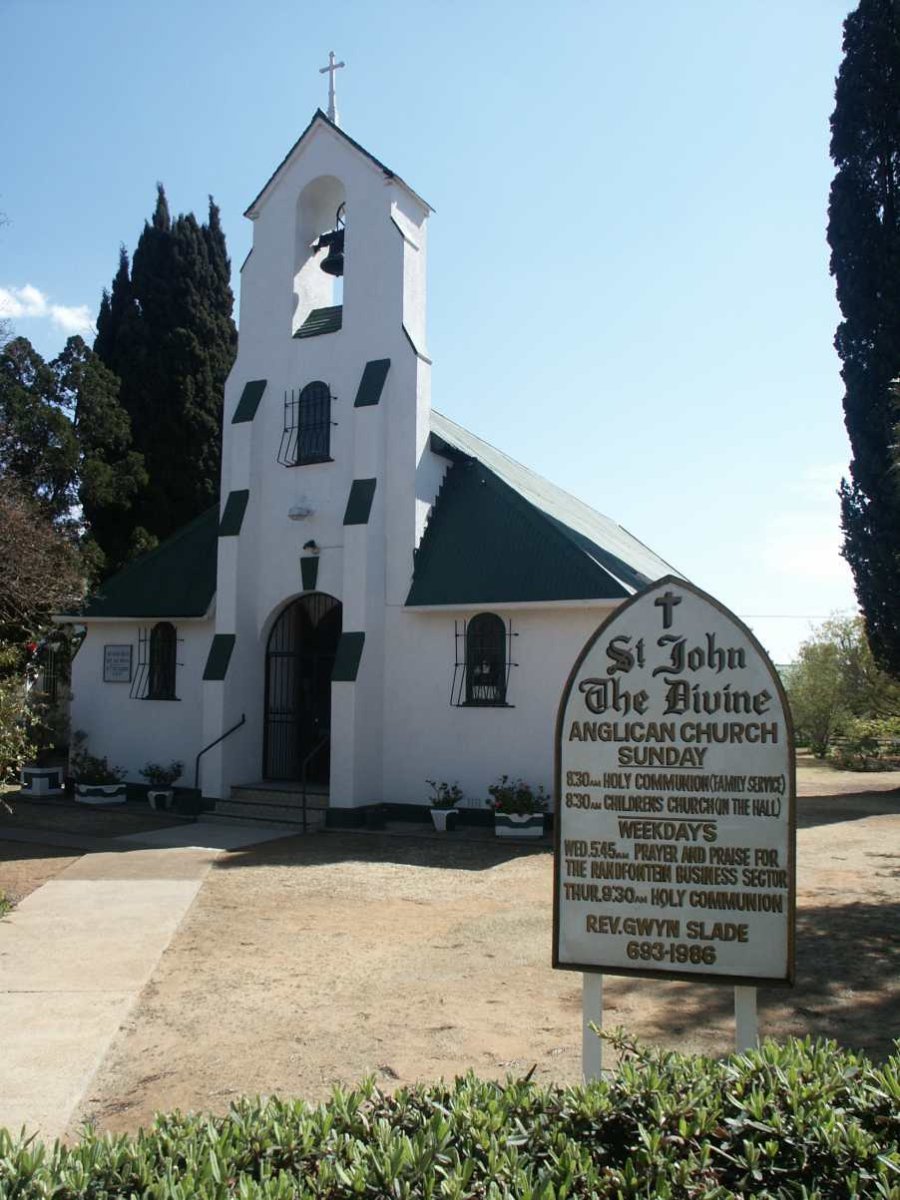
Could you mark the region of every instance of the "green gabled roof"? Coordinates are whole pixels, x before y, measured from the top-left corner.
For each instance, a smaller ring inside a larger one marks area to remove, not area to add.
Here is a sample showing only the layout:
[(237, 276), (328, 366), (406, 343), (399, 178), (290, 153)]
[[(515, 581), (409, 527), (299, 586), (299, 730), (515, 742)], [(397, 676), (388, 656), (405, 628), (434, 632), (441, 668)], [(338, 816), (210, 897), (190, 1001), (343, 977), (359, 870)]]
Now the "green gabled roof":
[(625, 598), (660, 576), (673, 573), (673, 568), (615, 523), (434, 411), (432, 415), (432, 449), (451, 461), (415, 559), (414, 579), (406, 603), (412, 605), (478, 604)]
[(219, 508), (215, 505), (180, 530), (152, 551), (131, 563), (106, 581), (90, 599), (82, 613), (85, 618), (118, 617), (152, 618), (203, 617), (209, 610), (216, 589), (217, 543)]

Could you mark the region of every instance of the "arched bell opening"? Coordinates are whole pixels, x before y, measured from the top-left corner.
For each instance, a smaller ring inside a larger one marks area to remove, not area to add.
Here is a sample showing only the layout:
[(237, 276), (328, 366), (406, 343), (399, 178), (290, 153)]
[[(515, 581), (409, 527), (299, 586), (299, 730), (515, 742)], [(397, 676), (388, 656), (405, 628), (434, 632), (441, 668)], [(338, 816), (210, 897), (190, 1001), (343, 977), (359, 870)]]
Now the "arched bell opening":
[(332, 176), (321, 176), (312, 181), (301, 191), (297, 202), (294, 271), (295, 308), (292, 333), (297, 331), (312, 310), (343, 304), (344, 243), (343, 232), (346, 220), (345, 189), (340, 180)]
[(264, 779), (300, 781), (306, 761), (308, 782), (322, 784), (330, 782), (331, 679), (342, 628), (342, 605), (336, 598), (322, 593), (309, 593), (287, 604), (273, 625), (266, 644), (263, 773)]

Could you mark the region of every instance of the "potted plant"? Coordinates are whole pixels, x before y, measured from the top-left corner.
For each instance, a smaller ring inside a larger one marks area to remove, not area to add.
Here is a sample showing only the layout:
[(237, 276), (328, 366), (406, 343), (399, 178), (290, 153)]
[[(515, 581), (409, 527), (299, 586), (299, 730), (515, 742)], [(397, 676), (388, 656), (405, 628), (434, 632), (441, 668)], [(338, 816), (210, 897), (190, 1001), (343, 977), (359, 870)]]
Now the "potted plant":
[(139, 772), (142, 777), (146, 779), (150, 787), (147, 794), (150, 807), (155, 811), (169, 811), (172, 807), (174, 796), (173, 786), (183, 773), (184, 765), (183, 761), (172, 761), (167, 767), (157, 763), (149, 763)]
[(78, 731), (73, 737), (73, 747), (70, 757), (70, 771), (74, 781), (76, 802), (98, 805), (123, 804), (126, 799), (125, 771), (108, 763), (107, 758), (91, 755), (86, 748), (86, 734)]
[(431, 816), (435, 829), (440, 832), (451, 831), (455, 828), (458, 816), (456, 805), (463, 799), (463, 792), (456, 782), (450, 784), (444, 781), (439, 781), (426, 780), (432, 790), (431, 807)]
[(504, 774), (498, 782), (487, 788), (491, 798), (488, 803), (493, 810), (496, 836), (506, 838), (540, 838), (544, 831), (544, 813), (547, 807), (548, 795), (541, 785), (536, 790), (520, 779), (511, 779)]

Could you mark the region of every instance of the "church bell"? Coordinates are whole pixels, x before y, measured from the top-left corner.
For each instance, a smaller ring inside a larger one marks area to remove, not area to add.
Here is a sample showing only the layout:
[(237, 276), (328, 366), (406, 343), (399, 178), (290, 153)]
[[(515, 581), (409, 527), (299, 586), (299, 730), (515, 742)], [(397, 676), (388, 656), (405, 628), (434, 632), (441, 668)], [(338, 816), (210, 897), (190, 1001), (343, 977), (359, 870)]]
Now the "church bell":
[(344, 215), (345, 207), (342, 203), (336, 212), (335, 225), (333, 230), (320, 236), (315, 245), (316, 250), (327, 248), (328, 252), (320, 265), (322, 271), (335, 277), (341, 277), (344, 272)]

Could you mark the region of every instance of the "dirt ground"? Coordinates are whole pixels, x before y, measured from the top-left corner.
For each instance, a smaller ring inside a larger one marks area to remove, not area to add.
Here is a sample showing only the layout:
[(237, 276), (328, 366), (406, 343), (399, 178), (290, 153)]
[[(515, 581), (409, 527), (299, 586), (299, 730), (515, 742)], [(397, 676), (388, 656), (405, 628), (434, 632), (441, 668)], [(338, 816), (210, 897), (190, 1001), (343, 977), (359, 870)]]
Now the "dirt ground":
[[(407, 837), (333, 833), (273, 843), (220, 857), (91, 1087), (72, 1128), (85, 1119), (109, 1130), (132, 1130), (150, 1120), (155, 1109), (224, 1110), (239, 1093), (282, 1093), (322, 1100), (333, 1086), (373, 1074), (384, 1087), (473, 1070), (494, 1078), (535, 1068), (539, 1081), (575, 1082), (580, 1076), (580, 975), (550, 969), (552, 856), (548, 848), (503, 847), (490, 837)], [(823, 1034), (882, 1058), (900, 1031), (900, 798), (896, 774), (849, 775), (802, 765), (799, 805), (797, 987), (760, 992), (761, 1031), (768, 1036)], [(730, 1051), (733, 1034), (732, 992), (727, 987), (606, 978), (604, 1024), (672, 1048), (718, 1055)]]

